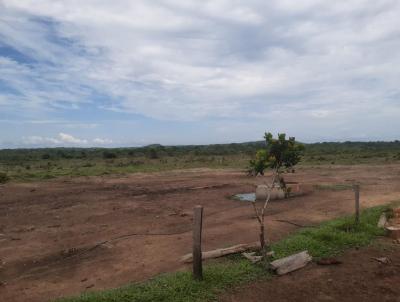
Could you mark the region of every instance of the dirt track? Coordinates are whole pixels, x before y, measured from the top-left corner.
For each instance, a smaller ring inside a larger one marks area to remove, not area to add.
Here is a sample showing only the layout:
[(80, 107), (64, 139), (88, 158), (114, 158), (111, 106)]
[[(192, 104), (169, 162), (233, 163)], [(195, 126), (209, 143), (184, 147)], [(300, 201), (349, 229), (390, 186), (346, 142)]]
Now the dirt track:
[[(253, 191), (255, 184), (264, 182), (262, 178), (250, 178), (237, 171), (194, 170), (153, 174), (137, 174), (124, 177), (96, 177), (23, 184), (8, 184), (0, 187), (0, 281), (5, 282), (0, 288), (0, 295), (6, 301), (46, 301), (62, 296), (80, 293), (84, 291), (116, 287), (134, 281), (143, 280), (161, 273), (186, 268), (179, 261), (180, 256), (191, 251), (191, 212), (194, 205), (201, 204), (205, 207), (204, 236), (204, 250), (257, 240), (257, 226), (250, 204), (229, 199), (232, 194)], [(310, 188), (315, 184), (350, 183), (356, 179), (362, 186), (362, 206), (366, 207), (400, 199), (400, 165), (382, 166), (340, 166), (299, 169), (297, 173), (289, 176), (288, 180), (298, 181)], [(275, 241), (298, 228), (294, 225), (277, 221), (281, 219), (304, 225), (314, 224), (353, 211), (353, 193), (349, 190), (342, 191), (316, 190), (305, 196), (272, 202), (268, 209), (267, 230), (269, 239)]]

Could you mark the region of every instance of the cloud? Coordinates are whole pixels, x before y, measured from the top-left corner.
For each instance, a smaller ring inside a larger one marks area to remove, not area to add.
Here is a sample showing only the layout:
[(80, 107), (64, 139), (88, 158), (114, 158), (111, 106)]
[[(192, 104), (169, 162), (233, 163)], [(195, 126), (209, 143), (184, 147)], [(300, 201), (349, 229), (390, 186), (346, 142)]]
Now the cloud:
[(109, 139), (96, 138), (91, 141), (96, 144), (103, 145), (111, 144), (113, 141)]
[[(326, 130), (333, 136), (339, 135), (337, 125), (342, 124), (349, 128), (358, 118), (380, 120), (379, 133), (383, 132), (387, 117), (394, 118), (399, 109), (400, 88), (398, 84), (400, 59), (400, 18), (400, 2), (392, 0), (351, 0), (343, 2), (315, 0), (231, 1), (222, 0), (204, 1), (187, 0), (143, 1), (61, 1), (5, 0), (0, 3), (0, 107), (6, 112), (21, 116), (41, 112), (51, 116), (58, 112), (77, 112), (88, 107), (116, 112), (130, 113), (156, 120), (179, 121), (242, 120), (274, 123), (268, 126), (278, 128), (282, 124), (291, 124), (294, 117), (299, 124), (308, 125), (303, 135), (312, 138), (317, 136), (311, 126), (323, 120), (328, 124)], [(375, 131), (376, 127), (365, 122), (367, 132)], [(272, 115), (280, 115), (276, 120)]]
[(101, 145), (108, 145), (113, 143), (113, 141), (109, 139), (105, 138), (101, 138), (87, 139), (78, 138), (70, 134), (63, 133), (59, 133), (57, 137), (30, 136), (26, 137), (22, 137), (21, 143), (25, 146), (36, 147), (55, 147), (59, 146), (80, 147), (87, 147)]
[(44, 145), (54, 145), (61, 144), (61, 141), (57, 139), (53, 138), (44, 137), (38, 136), (31, 136), (27, 137), (23, 137), (22, 140), (23, 144), (28, 145), (37, 146)]
[(59, 133), (59, 138), (61, 142), (69, 144), (86, 144), (89, 142), (85, 139), (82, 139), (76, 138), (71, 135), (63, 133)]

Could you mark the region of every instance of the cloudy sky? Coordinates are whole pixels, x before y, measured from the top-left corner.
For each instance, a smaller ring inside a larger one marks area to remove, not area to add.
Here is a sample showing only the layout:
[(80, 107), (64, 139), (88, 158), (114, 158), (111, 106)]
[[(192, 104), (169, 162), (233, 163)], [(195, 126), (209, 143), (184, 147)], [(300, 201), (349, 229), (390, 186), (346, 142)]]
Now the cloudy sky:
[(338, 1), (316, 0), (251, 0), (241, 1), (155, 0), (149, 1), (133, 0), (0, 0), (0, 147), (79, 146), (134, 146), (154, 143), (169, 144), (196, 144), (250, 141), (261, 139), (264, 131), (285, 132), (305, 142), (355, 140), (392, 140), (400, 138), (400, 0), (356, 0)]

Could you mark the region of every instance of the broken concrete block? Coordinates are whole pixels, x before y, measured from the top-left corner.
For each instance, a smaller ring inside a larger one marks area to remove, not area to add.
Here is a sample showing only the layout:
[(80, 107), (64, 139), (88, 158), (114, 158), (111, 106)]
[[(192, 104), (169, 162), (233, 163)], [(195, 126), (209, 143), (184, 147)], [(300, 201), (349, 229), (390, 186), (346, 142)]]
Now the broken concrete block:
[(296, 270), (301, 268), (307, 265), (312, 259), (312, 258), (308, 253), (308, 251), (304, 251), (281, 259), (279, 259), (272, 262), (271, 263), (271, 268), (276, 271), (277, 275), (282, 275)]
[(384, 228), (386, 226), (387, 222), (387, 218), (386, 213), (382, 213), (379, 219), (377, 226), (380, 228)]
[[(265, 201), (267, 198), (269, 190), (270, 190), (268, 186), (266, 185), (258, 185), (256, 189), (256, 200), (263, 201)], [(285, 192), (279, 187), (273, 187), (271, 190), (270, 200), (284, 199), (285, 197)]]
[(388, 232), (389, 237), (393, 239), (400, 239), (400, 226), (387, 226), (385, 227)]

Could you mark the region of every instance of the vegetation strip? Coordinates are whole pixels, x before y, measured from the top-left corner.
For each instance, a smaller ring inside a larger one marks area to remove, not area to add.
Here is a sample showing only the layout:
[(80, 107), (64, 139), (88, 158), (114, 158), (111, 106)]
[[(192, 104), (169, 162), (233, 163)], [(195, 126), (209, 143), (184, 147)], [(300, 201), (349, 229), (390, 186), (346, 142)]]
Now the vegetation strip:
[[(269, 278), (273, 276), (260, 265), (255, 265), (240, 256), (234, 256), (226, 258), (224, 263), (212, 264), (207, 265), (204, 270), (204, 280), (200, 282), (193, 280), (190, 272), (181, 272), (166, 274), (143, 283), (137, 283), (116, 289), (98, 292), (86, 293), (78, 297), (59, 299), (58, 302), (134, 302), (175, 301), (179, 302), (198, 301), (211, 301), (216, 299), (217, 295), (227, 288), (246, 283), (259, 278)], [(382, 213), (390, 210), (390, 205), (370, 208), (363, 211), (359, 225), (354, 225), (354, 217), (350, 216), (336, 219), (326, 222), (315, 228), (304, 228), (283, 240), (273, 244), (272, 248), (275, 252), (275, 260), (303, 250), (308, 250), (311, 256), (315, 259), (334, 256), (350, 248), (366, 246), (376, 237), (383, 235), (385, 231), (377, 226), (378, 221)]]
[[(141, 172), (154, 172), (193, 168), (224, 168), (245, 169), (257, 150), (265, 147), (265, 141), (244, 143), (195, 146), (168, 146), (154, 145), (137, 148), (57, 148), (0, 150), (0, 184), (9, 181), (28, 181), (43, 180), (60, 177), (68, 177), (127, 174)], [(305, 152), (300, 165), (330, 165), (379, 164), (400, 163), (400, 141), (392, 142), (354, 142), (305, 144)]]

